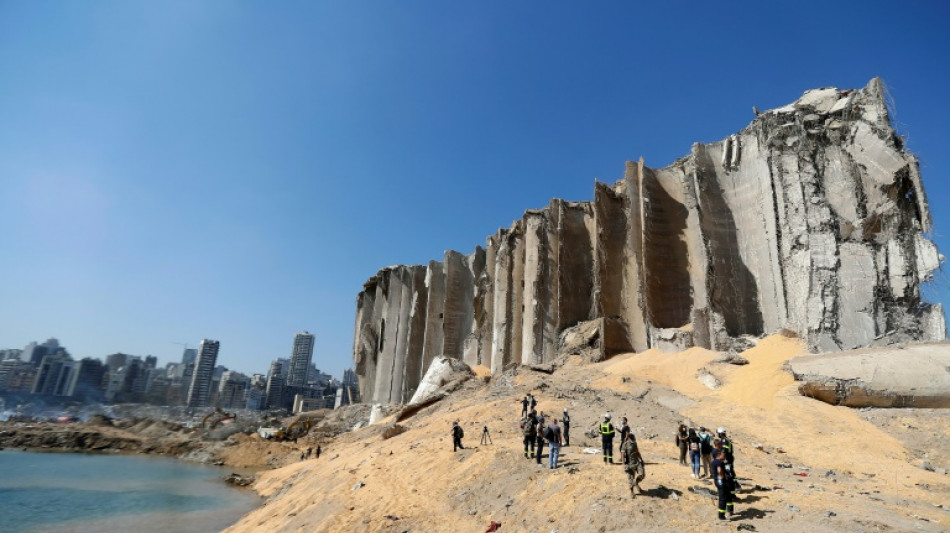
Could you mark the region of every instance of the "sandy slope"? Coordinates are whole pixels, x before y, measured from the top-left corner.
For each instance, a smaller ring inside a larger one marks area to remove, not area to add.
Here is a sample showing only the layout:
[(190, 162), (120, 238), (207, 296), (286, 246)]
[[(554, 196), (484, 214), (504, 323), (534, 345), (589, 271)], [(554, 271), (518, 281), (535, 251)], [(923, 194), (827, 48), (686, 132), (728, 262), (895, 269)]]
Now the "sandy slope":
[[(343, 435), (324, 448), (324, 456), (261, 474), (255, 488), (269, 500), (227, 531), (484, 531), (492, 520), (503, 523), (500, 531), (726, 531), (746, 522), (760, 531), (950, 531), (950, 481), (947, 476), (917, 468), (917, 458), (927, 446), (946, 446), (950, 417), (923, 415), (905, 409), (900, 418), (880, 414), (876, 423), (866, 419), (874, 413), (830, 406), (798, 395), (792, 377), (781, 368), (786, 360), (803, 352), (795, 340), (775, 336), (742, 354), (751, 364), (738, 366), (714, 362), (720, 355), (696, 348), (677, 354), (650, 352), (620, 356), (593, 366), (570, 360), (552, 376), (522, 369), (515, 374), (475, 380), (448, 398), (401, 423), (408, 431), (384, 441), (379, 425)], [(683, 419), (708, 427), (725, 426), (736, 440), (738, 470), (744, 485), (736, 518), (725, 524), (716, 522), (714, 502), (690, 488), (713, 488), (707, 480), (691, 480), (688, 469), (678, 464), (672, 429)], [(562, 454), (562, 468), (551, 471), (523, 458), (518, 419), (521, 395), (532, 390), (540, 400), (539, 409), (552, 413), (569, 407), (573, 421), (571, 444)], [(647, 462), (646, 494), (631, 501), (621, 467), (604, 465), (599, 454), (582, 454), (582, 447), (599, 447), (599, 441), (581, 435), (607, 411), (629, 417)], [(453, 454), (448, 430), (457, 418), (466, 430), (466, 449)], [(705, 368), (722, 381), (720, 389), (711, 390), (695, 379), (698, 369)], [(493, 444), (478, 444), (482, 426), (488, 426)], [(950, 457), (943, 449), (931, 457)]]

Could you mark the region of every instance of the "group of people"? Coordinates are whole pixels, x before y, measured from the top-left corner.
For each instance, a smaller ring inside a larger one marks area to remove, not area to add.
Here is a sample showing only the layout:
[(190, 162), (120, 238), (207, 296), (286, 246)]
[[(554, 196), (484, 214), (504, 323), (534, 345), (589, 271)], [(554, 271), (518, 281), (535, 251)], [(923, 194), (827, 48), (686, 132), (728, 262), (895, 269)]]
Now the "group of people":
[(684, 424), (680, 424), (675, 439), (680, 452), (679, 463), (685, 466), (688, 453), (693, 478), (698, 479), (706, 477), (712, 478), (717, 488), (718, 504), (718, 519), (725, 520), (727, 515), (733, 515), (737, 492), (740, 488), (735, 471), (734, 448), (723, 427), (718, 428), (715, 436), (701, 426), (698, 431), (694, 428), (689, 428)]
[[(310, 447), (301, 452), (300, 460), (302, 461), (308, 459), (312, 456), (314, 452), (314, 448)], [(321, 453), (321, 447), (319, 444), (316, 449), (316, 458), (320, 459), (319, 458)]]
[[(636, 439), (629, 425), (626, 417), (620, 417), (620, 443), (621, 461), (627, 475), (632, 498), (643, 491), (638, 484), (645, 478), (645, 463), (639, 451)], [(599, 433), (601, 437), (604, 464), (613, 464), (613, 441), (616, 431), (611, 421), (612, 417), (609, 412), (604, 415), (604, 419), (599, 426)]]
[(549, 423), (543, 411), (539, 413), (535, 410), (538, 401), (532, 396), (528, 394), (523, 401), (522, 419), (520, 425), (523, 435), (524, 457), (528, 459), (535, 459), (537, 464), (541, 464), (542, 451), (546, 442), (548, 446), (548, 469), (557, 469), (561, 446), (569, 446), (570, 418), (567, 408), (563, 410), (562, 419), (563, 427), (558, 424), (558, 418), (551, 417)]
[[(682, 465), (690, 465), (693, 479), (712, 478), (717, 488), (719, 519), (726, 520), (727, 515), (733, 515), (736, 494), (740, 487), (735, 474), (733, 445), (724, 428), (719, 427), (715, 436), (704, 427), (690, 428), (682, 423), (678, 429), (675, 440), (680, 452), (679, 460)], [(563, 425), (558, 425), (558, 419), (550, 416), (550, 422), (543, 411), (537, 412), (537, 400), (530, 392), (522, 400), (521, 424), (525, 458), (534, 459), (540, 466), (544, 444), (548, 444), (548, 468), (557, 469), (561, 446), (569, 446), (569, 436), (571, 420), (567, 408), (563, 410), (561, 421)], [(607, 412), (599, 426), (605, 464), (613, 464), (613, 439), (619, 431), (621, 461), (627, 474), (632, 498), (643, 492), (639, 484), (645, 478), (645, 463), (626, 417), (620, 417), (619, 430), (613, 426), (611, 413)], [(464, 449), (461, 440), (465, 434), (456, 420), (452, 426), (453, 450)]]

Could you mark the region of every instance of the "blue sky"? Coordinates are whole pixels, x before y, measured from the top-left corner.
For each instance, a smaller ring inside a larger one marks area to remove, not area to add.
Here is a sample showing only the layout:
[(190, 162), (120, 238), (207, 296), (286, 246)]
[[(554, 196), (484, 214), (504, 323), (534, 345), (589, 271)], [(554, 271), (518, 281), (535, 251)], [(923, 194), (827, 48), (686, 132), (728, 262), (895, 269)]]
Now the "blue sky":
[[(181, 342), (220, 339), (219, 363), (244, 372), (264, 372), (272, 358), (289, 356), (295, 331), (308, 330), (317, 335), (314, 363), (337, 377), (350, 365), (356, 296), (365, 280), (383, 266), (439, 260), (446, 248), (469, 252), (490, 234), (554, 197), (589, 201), (595, 179), (611, 182), (621, 177), (625, 161), (644, 156), (648, 166), (661, 167), (688, 153), (691, 143), (716, 141), (748, 125), (753, 104), (764, 110), (791, 102), (807, 89), (826, 86), (861, 88), (873, 77), (882, 76), (895, 101), (896, 125), (918, 157), (935, 222), (934, 237), (942, 253), (948, 253), (950, 81), (950, 3), (934, 2), (660, 3), (369, 1), (337, 2), (15, 2), (0, 0), (0, 348), (14, 348), (55, 335), (78, 358), (120, 352), (158, 356), (160, 364), (180, 359)], [(927, 291), (930, 301), (950, 302), (949, 278), (943, 272)]]

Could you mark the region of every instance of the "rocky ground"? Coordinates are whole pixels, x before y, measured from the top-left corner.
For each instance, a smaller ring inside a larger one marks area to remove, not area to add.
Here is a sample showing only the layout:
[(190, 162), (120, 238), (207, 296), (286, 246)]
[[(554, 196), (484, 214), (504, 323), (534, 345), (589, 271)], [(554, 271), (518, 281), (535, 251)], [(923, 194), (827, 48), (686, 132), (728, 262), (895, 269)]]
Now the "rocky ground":
[[(303, 452), (318, 445), (324, 446), (337, 435), (368, 419), (369, 407), (357, 404), (337, 411), (324, 410), (308, 413), (305, 417), (313, 420), (313, 426), (307, 435), (294, 441), (263, 440), (256, 432), (259, 420), (243, 420), (239, 417), (215, 428), (190, 427), (166, 420), (134, 417), (123, 418), (93, 417), (83, 422), (68, 423), (9, 421), (0, 423), (0, 448), (18, 448), (35, 451), (89, 452), (94, 453), (143, 453), (175, 456), (187, 461), (230, 466), (243, 472), (276, 468), (300, 461)], [(284, 419), (271, 421), (276, 426), (287, 426), (298, 417), (289, 417)]]
[[(522, 368), (498, 377), (472, 380), (449, 397), (399, 422), (393, 431), (394, 417), (338, 437), (325, 448), (325, 456), (262, 473), (254, 486), (268, 501), (227, 531), (390, 531), (394, 532), (485, 531), (492, 522), (502, 523), (499, 531), (780, 531), (947, 531), (950, 527), (950, 478), (941, 473), (948, 465), (950, 416), (931, 410), (857, 410), (829, 405), (798, 395), (796, 383), (782, 365), (803, 350), (793, 339), (772, 336), (741, 355), (750, 362), (742, 367), (719, 361), (721, 355), (696, 348), (677, 354), (651, 352), (621, 356), (593, 365), (570, 359), (552, 374)], [(688, 467), (679, 465), (672, 431), (683, 419), (694, 425), (725, 426), (736, 440), (738, 470), (743, 486), (735, 517), (724, 523), (717, 522), (712, 482), (692, 479)], [(568, 407), (573, 419), (571, 446), (563, 450), (561, 468), (548, 470), (523, 457), (518, 419), (521, 396), (532, 391), (540, 400), (539, 409), (555, 414)], [(647, 462), (646, 493), (632, 500), (620, 465), (604, 465), (599, 453), (584, 453), (585, 448), (599, 448), (599, 440), (582, 435), (607, 411), (629, 418)], [(466, 432), (466, 450), (453, 453), (449, 433), (452, 420), (459, 420)], [(713, 391), (696, 377), (712, 374), (722, 385)], [(481, 444), (479, 436), (487, 425), (493, 443)]]

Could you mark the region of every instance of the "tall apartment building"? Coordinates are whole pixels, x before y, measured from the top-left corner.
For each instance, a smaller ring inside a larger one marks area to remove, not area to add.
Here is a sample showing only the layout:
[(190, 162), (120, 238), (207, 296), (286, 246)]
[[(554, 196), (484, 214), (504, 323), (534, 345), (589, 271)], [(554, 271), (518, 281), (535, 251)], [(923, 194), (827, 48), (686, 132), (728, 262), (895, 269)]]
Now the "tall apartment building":
[(195, 363), (194, 372), (188, 392), (186, 406), (191, 407), (204, 407), (210, 405), (211, 393), (211, 386), (220, 344), (218, 341), (203, 339), (199, 347)]
[(281, 405), (285, 380), (284, 376), (287, 363), (287, 359), (278, 359), (273, 361), (270, 366), (267, 378), (263, 404), (264, 408), (269, 409), (276, 409), (281, 408)]
[(306, 387), (308, 383), (307, 379), (312, 357), (315, 336), (306, 331), (295, 335), (293, 348), (287, 385), (294, 387)]

